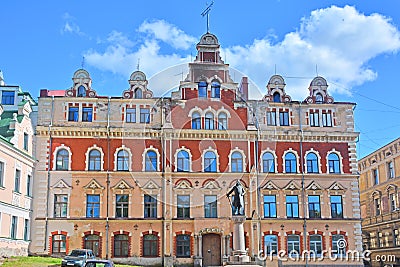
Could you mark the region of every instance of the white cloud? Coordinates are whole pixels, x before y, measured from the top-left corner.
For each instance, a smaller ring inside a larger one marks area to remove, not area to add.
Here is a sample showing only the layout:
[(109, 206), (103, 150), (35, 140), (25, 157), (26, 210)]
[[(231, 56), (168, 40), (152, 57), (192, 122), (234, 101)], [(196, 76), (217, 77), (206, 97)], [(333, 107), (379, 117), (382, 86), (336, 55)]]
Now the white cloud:
[(80, 36), (85, 36), (86, 34), (80, 30), (80, 27), (75, 22), (76, 19), (68, 13), (64, 13), (63, 15), (63, 19), (65, 22), (63, 27), (61, 30), (61, 34), (68, 33), (72, 34), (76, 34)]
[[(347, 89), (375, 79), (378, 74), (367, 64), (370, 60), (384, 53), (396, 53), (400, 48), (400, 33), (392, 24), (390, 19), (378, 14), (366, 15), (360, 13), (352, 6), (339, 7), (333, 6), (328, 8), (312, 11), (309, 17), (303, 18), (297, 31), (287, 33), (280, 41), (274, 36), (268, 36), (262, 39), (255, 40), (249, 45), (226, 47), (222, 50), (222, 56), (226, 62), (246, 75), (257, 84), (264, 94), (269, 77), (276, 72), (284, 77), (287, 85), (285, 90), (296, 100), (303, 100), (308, 93), (308, 86), (313, 77), (319, 74), (328, 80), (330, 92), (349, 93)], [(168, 67), (171, 74), (169, 82), (178, 84), (182, 76), (176, 75), (172, 78), (172, 73), (178, 73), (183, 69), (180, 65), (173, 70), (169, 67), (190, 61), (191, 56), (177, 53), (169, 54), (161, 53), (160, 48), (164, 42), (169, 44), (178, 49), (183, 48), (194, 47), (197, 40), (186, 34), (175, 26), (163, 21), (143, 22), (139, 28), (138, 32), (147, 34), (143, 42), (136, 45), (121, 33), (112, 32), (107, 39), (110, 43), (104, 52), (100, 52), (93, 50), (87, 52), (85, 56), (88, 63), (100, 69), (122, 74), (126, 77), (134, 70), (140, 57), (140, 68), (150, 77)], [(166, 89), (166, 85), (154, 82), (153, 89), (156, 95), (162, 95)], [(233, 77), (237, 82), (240, 77)]]
[(146, 21), (141, 24), (138, 30), (140, 32), (149, 34), (155, 38), (169, 44), (170, 45), (177, 49), (183, 49), (185, 50), (193, 46), (197, 39), (193, 37), (186, 34), (175, 26), (163, 20), (157, 20), (150, 22)]

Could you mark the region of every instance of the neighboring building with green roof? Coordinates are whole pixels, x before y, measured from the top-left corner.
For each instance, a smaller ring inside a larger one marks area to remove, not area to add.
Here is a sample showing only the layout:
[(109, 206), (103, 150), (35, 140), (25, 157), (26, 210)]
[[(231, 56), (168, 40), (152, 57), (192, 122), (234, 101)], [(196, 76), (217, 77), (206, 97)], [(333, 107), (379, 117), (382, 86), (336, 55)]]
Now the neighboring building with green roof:
[(33, 177), (35, 162), (33, 155), (34, 145), (33, 139), (37, 110), (37, 103), (27, 92), (23, 92), (19, 86), (10, 86), (5, 84), (2, 74), (0, 70), (0, 97), (1, 101), (0, 106), (0, 256), (5, 257), (20, 255), (27, 255), (30, 242), (30, 230), (32, 207), (32, 197)]

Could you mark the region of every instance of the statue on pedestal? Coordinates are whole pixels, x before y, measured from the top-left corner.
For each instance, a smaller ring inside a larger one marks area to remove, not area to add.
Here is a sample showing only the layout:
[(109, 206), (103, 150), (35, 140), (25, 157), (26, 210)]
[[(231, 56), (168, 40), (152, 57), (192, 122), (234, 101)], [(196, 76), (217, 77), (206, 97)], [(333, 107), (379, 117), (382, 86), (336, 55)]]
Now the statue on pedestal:
[(239, 180), (238, 180), (233, 188), (228, 192), (226, 196), (230, 199), (231, 194), (234, 193), (233, 197), (233, 201), (231, 202), (230, 203), (232, 207), (233, 211), (233, 215), (244, 215), (244, 197), (245, 191)]

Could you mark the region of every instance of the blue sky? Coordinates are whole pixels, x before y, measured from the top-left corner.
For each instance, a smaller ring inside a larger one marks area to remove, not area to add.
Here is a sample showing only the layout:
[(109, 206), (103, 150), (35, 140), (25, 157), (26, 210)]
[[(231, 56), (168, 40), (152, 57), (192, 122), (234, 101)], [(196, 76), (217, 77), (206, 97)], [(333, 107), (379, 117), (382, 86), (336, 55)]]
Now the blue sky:
[[(252, 80), (252, 96), (257, 97), (264, 94), (268, 79), (276, 72), (285, 78), (287, 91), (294, 100), (303, 100), (308, 93), (308, 83), (318, 74), (327, 79), (330, 93), (336, 101), (356, 102), (356, 130), (360, 132), (358, 155), (362, 157), (397, 138), (400, 132), (400, 114), (398, 77), (400, 70), (400, 3), (396, 0), (363, 0), (355, 1), (295, 0), (241, 1), (214, 0), (210, 16), (210, 32), (216, 34), (221, 45), (222, 57), (232, 67), (232, 78), (238, 81), (242, 72)], [(93, 87), (99, 95), (120, 96), (128, 86), (129, 74), (136, 70), (139, 61), (140, 70), (144, 71), (156, 96), (166, 94), (182, 77), (186, 65), (196, 54), (195, 44), (206, 31), (206, 19), (199, 14), (206, 8), (207, 1), (172, 0), (168, 1), (70, 1), (3, 1), (1, 7), (0, 26), (0, 65), (6, 84), (19, 85), (37, 98), (40, 89), (68, 89), (72, 84), (72, 75), (81, 65), (84, 56), (84, 68), (88, 70), (93, 80)], [(161, 83), (164, 77), (169, 77), (170, 84)]]

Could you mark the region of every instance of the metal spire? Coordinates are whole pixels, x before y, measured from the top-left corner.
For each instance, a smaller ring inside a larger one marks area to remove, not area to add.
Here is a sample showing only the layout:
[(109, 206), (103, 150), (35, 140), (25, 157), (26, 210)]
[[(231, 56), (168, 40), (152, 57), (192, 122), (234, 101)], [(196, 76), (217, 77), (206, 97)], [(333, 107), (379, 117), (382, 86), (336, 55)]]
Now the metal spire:
[(204, 17), (206, 14), (207, 16), (207, 33), (209, 33), (209, 13), (214, 2), (213, 0), (211, 3), (211, 4), (206, 7), (206, 9), (200, 14)]

